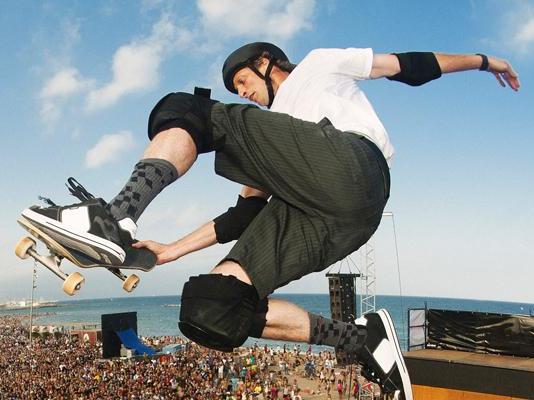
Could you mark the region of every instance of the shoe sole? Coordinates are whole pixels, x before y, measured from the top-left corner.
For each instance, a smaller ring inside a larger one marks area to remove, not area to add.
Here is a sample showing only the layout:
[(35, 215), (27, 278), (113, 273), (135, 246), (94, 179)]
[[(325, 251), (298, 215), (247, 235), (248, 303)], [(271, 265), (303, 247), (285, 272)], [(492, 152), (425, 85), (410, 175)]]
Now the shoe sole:
[(104, 264), (118, 265), (122, 264), (125, 258), (125, 251), (119, 246), (112, 242), (90, 233), (86, 232), (75, 232), (67, 226), (59, 221), (49, 218), (30, 209), (26, 209), (20, 214), (31, 222), (36, 224), (44, 230), (55, 240), (62, 244), (102, 261)]
[(391, 349), (394, 355), (394, 357), (399, 369), (399, 373), (401, 377), (404, 390), (404, 394), (405, 400), (413, 400), (413, 396), (412, 392), (411, 383), (408, 371), (404, 362), (404, 358), (401, 351), (400, 346), (395, 330), (391, 317), (387, 311), (383, 309), (377, 311), (377, 313), (380, 317), (384, 325), (387, 336), (391, 344)]

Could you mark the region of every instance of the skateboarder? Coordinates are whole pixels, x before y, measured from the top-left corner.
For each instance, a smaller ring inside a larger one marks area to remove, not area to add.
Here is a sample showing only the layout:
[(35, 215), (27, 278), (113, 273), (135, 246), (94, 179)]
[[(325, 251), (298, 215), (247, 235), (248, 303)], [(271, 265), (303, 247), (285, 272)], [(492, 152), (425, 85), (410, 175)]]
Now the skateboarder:
[[(154, 107), (149, 119), (149, 145), (126, 185), (110, 203), (92, 199), (67, 207), (29, 208), (22, 213), (27, 218), (56, 230), (58, 242), (65, 238), (80, 244), (80, 249), (95, 250), (119, 265), (124, 256), (124, 248), (132, 243), (138, 217), (155, 196), (189, 169), (199, 154), (216, 151), (215, 173), (246, 186), (235, 207), (181, 240), (169, 245), (147, 241), (136, 245), (151, 248), (163, 263), (215, 243), (239, 239), (228, 255), (207, 275), (194, 276), (184, 285), (179, 329), (189, 338), (208, 347), (227, 351), (242, 344), (248, 336), (330, 345), (353, 355), (364, 367), (367, 376), (380, 384), (384, 392), (411, 399), (410, 382), (389, 315), (384, 310), (360, 318), (353, 324), (330, 320), (311, 314), (291, 303), (267, 297), (276, 289), (309, 273), (321, 270), (356, 250), (368, 240), (378, 226), (389, 194), (389, 170), (387, 161), (394, 154), (381, 123), (363, 94), (355, 85), (354, 80), (385, 77), (412, 85), (424, 84), (446, 72), (478, 68), (489, 70), (515, 90), (519, 88), (517, 76), (506, 61), (484, 56), (442, 56), (431, 53), (407, 53), (392, 55), (373, 55), (371, 51), (346, 50), (314, 51), (292, 70), (284, 54), (269, 46), (266, 63), (260, 59), (265, 50), (226, 67), (225, 84), (234, 92), (276, 110), (279, 95), (302, 97), (308, 109), (320, 117), (315, 120), (283, 108), (277, 109), (314, 122), (308, 122), (288, 115), (261, 110), (249, 105), (227, 105), (196, 95), (170, 93)], [(351, 86), (343, 75), (351, 75)], [(249, 77), (241, 75), (250, 70)]]

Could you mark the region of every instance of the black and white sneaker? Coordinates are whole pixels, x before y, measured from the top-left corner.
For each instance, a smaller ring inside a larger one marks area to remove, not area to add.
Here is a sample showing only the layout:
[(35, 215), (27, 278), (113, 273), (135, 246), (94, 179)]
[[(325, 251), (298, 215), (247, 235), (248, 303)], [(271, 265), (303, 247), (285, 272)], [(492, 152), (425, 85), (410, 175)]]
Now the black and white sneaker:
[(381, 387), (382, 393), (388, 395), (396, 400), (413, 400), (411, 384), (409, 376), (400, 347), (392, 320), (389, 314), (386, 310), (382, 309), (374, 313), (368, 313), (354, 321), (356, 325), (365, 326), (367, 329), (367, 336), (364, 344), (357, 356), (358, 363), (362, 365), (362, 375), (368, 380), (377, 383)]
[(125, 249), (130, 246), (134, 239), (137, 226), (134, 221), (128, 218), (118, 221), (113, 218), (106, 210), (106, 202), (99, 198), (95, 198), (74, 180), (70, 177), (69, 182), (73, 186), (72, 180), (78, 186), (68, 187), (72, 194), (79, 198), (82, 202), (66, 206), (58, 206), (48, 200), (48, 204), (53, 204), (48, 207), (33, 206), (22, 211), (22, 216), (61, 244), (79, 251), (96, 260), (109, 265), (121, 265), (125, 258)]

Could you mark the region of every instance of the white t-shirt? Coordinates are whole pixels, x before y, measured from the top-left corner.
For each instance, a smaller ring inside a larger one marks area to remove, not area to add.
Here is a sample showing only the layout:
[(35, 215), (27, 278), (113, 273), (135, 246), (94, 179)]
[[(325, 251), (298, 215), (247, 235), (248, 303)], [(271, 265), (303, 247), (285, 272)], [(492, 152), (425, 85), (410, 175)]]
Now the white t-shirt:
[(369, 79), (372, 67), (373, 57), (373, 51), (369, 48), (365, 49), (349, 48), (347, 49), (317, 49), (312, 51), (304, 58), (279, 87), (271, 107), (271, 111), (286, 113), (296, 118), (312, 122), (318, 122), (325, 117), (339, 130), (358, 132), (372, 141), (379, 147), (390, 166), (392, 161), (394, 150), (387, 133), (372, 106), (355, 81)]

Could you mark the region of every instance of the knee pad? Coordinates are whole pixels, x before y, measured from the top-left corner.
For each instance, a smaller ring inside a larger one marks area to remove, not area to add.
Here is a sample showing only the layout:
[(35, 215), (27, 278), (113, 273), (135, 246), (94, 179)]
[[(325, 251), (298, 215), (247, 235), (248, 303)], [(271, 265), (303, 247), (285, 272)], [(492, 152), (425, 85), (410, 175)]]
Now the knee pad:
[(211, 126), (211, 110), (213, 106), (217, 101), (212, 100), (202, 95), (196, 95), (180, 92), (168, 94), (159, 101), (150, 113), (148, 124), (148, 135), (151, 141), (156, 134), (162, 131), (176, 127), (184, 129), (189, 133), (195, 143), (197, 149), (197, 153), (204, 153), (216, 150), (216, 145), (213, 140), (213, 136)]
[(264, 298), (258, 302), (255, 313), (252, 319), (251, 328), (250, 326), (249, 336), (256, 338), (262, 338), (263, 331), (266, 325), (266, 315), (268, 311), (268, 298)]
[(182, 291), (179, 328), (184, 335), (191, 340), (203, 346), (217, 350), (229, 352), (243, 344), (249, 335), (259, 300), (256, 289), (251, 285), (245, 283), (232, 276), (227, 276), (219, 274), (208, 274), (189, 278)]

